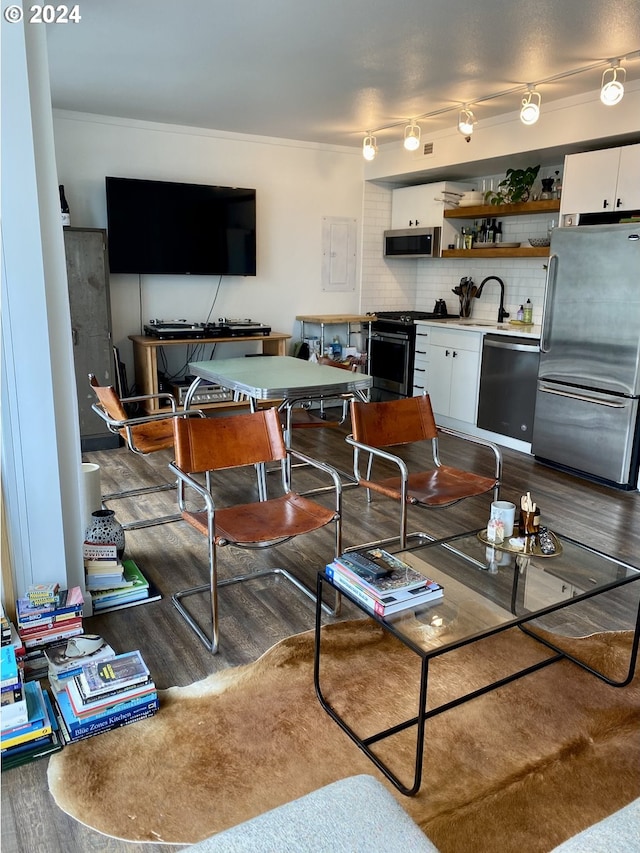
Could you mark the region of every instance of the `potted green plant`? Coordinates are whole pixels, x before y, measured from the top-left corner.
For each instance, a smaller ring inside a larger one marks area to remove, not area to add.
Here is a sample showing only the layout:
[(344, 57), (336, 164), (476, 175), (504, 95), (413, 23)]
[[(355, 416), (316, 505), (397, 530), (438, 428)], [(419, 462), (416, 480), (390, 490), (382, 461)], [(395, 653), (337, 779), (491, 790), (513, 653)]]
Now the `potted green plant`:
[(498, 205), (505, 203), (520, 203), (528, 201), (533, 184), (536, 179), (541, 165), (534, 166), (530, 166), (525, 169), (507, 169), (505, 178), (499, 183), (497, 192), (491, 194), (489, 198), (489, 204)]

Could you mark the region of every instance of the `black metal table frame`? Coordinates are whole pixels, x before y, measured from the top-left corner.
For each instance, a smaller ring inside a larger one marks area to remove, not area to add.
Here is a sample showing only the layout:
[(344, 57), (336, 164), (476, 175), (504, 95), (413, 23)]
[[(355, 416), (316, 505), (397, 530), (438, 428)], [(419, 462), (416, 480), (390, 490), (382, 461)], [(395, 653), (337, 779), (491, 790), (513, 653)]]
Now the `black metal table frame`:
[[(461, 639), (445, 647), (423, 649), (397, 630), (393, 624), (367, 611), (361, 603), (347, 591), (334, 584), (322, 570), (317, 577), (314, 661), (314, 686), (319, 703), (329, 715), (385, 776), (403, 795), (412, 796), (418, 792), (422, 783), (425, 726), (429, 719), (473, 699), (497, 689), (560, 660), (567, 659), (614, 687), (625, 687), (633, 679), (640, 642), (640, 598), (637, 607), (633, 642), (631, 648), (627, 675), (621, 681), (615, 681), (528, 629), (526, 623), (633, 582), (640, 582), (640, 575), (632, 575), (522, 616), (514, 616), (513, 620)], [(370, 618), (422, 658), (416, 715), (404, 721), (365, 738), (360, 737), (326, 699), (320, 686), (321, 662), (322, 593), (324, 583), (338, 591)], [(453, 650), (503, 632), (516, 627), (555, 653), (551, 656), (427, 711), (428, 672), (430, 660)], [(371, 747), (384, 739), (416, 726), (416, 744), (413, 782), (406, 786)], [(455, 546), (445, 544), (473, 534), (467, 532), (429, 543), (421, 547), (444, 546), (456, 551)], [(637, 568), (583, 545), (563, 535), (562, 539), (608, 559), (613, 559), (622, 566), (637, 570)], [(513, 613), (519, 573), (514, 573), (514, 589), (512, 601)]]

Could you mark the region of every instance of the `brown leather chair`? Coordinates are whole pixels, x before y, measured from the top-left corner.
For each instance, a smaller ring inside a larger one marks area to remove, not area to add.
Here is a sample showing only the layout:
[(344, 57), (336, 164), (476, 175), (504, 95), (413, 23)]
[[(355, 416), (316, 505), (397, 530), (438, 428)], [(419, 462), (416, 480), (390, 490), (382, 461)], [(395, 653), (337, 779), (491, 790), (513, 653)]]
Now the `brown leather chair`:
[[(89, 374), (89, 382), (97, 398), (97, 402), (92, 405), (93, 411), (103, 420), (110, 432), (120, 435), (129, 449), (135, 454), (144, 455), (173, 447), (174, 440), (173, 421), (177, 418), (195, 416), (204, 417), (204, 413), (199, 410), (178, 410), (173, 396), (167, 393), (143, 395), (121, 398), (112, 386), (101, 386), (94, 374)], [(137, 417), (131, 417), (126, 413), (126, 404), (155, 400), (171, 407), (171, 412)], [(138, 488), (102, 495), (103, 504), (111, 500), (134, 497), (154, 492), (176, 489), (176, 483), (164, 483), (160, 485)], [(136, 529), (180, 520), (180, 515), (173, 514), (146, 520), (122, 524), (125, 529)]]
[[(286, 447), (277, 410), (273, 409), (209, 419), (176, 419), (173, 424), (175, 439), (175, 462), (169, 466), (178, 478), (178, 500), (183, 519), (208, 539), (209, 583), (173, 594), (172, 600), (177, 609), (207, 648), (215, 655), (219, 644), (218, 591), (220, 587), (274, 574), (283, 576), (297, 589), (315, 602), (315, 593), (289, 572), (281, 568), (269, 568), (223, 580), (218, 580), (218, 548), (229, 545), (244, 548), (260, 549), (280, 544), (296, 536), (317, 530), (331, 523), (335, 523), (335, 540), (333, 552), (328, 559), (319, 559), (319, 569), (341, 552), (342, 490), (339, 475), (332, 467)], [(222, 470), (227, 481), (234, 469), (246, 466), (258, 466), (279, 461), (282, 474), (282, 486), (278, 495), (239, 505), (225, 506), (212, 493), (212, 473)], [(334, 508), (328, 508), (290, 490), (288, 464), (292, 456), (324, 472), (333, 480)], [(205, 631), (182, 602), (183, 598), (205, 592), (209, 598), (210, 634)], [(191, 511), (186, 499), (195, 494), (206, 507), (205, 511)], [(333, 614), (337, 613), (340, 601), (337, 595), (334, 608), (323, 607)]]
[[(401, 548), (407, 544), (407, 505), (437, 508), (448, 507), (466, 498), (492, 492), (494, 501), (498, 499), (501, 478), (502, 456), (498, 446), (483, 439), (436, 425), (429, 395), (366, 404), (355, 400), (351, 404), (352, 433), (345, 440), (354, 447), (354, 474), (359, 484), (367, 489), (369, 501), (372, 490), (401, 503), (400, 536), (382, 540), (378, 544), (400, 541)], [(486, 476), (444, 465), (439, 460), (438, 433), (443, 433), (484, 446), (493, 453), (494, 471), (493, 476)], [(406, 462), (397, 454), (388, 449), (394, 446), (413, 444), (421, 441), (430, 442), (434, 466), (427, 471), (411, 472)], [(399, 475), (377, 479), (372, 479), (373, 458), (385, 461), (398, 469)], [(361, 452), (368, 455), (365, 476), (361, 471)], [(411, 536), (433, 538), (419, 533)]]

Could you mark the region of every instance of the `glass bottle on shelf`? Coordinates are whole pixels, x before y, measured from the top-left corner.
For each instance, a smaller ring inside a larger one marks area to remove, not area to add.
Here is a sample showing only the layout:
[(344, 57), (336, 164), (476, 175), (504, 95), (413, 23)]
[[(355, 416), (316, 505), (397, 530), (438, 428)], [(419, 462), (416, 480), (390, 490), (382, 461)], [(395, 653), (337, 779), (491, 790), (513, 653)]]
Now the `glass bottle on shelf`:
[(70, 212), (68, 203), (65, 196), (64, 185), (59, 185), (59, 191), (61, 211), (62, 223), (63, 226), (70, 226)]
[(502, 222), (497, 222), (495, 231), (494, 236), (494, 243), (502, 243)]
[(555, 179), (553, 183), (553, 198), (558, 200), (561, 198), (562, 188), (562, 182), (560, 176), (559, 170), (555, 170)]

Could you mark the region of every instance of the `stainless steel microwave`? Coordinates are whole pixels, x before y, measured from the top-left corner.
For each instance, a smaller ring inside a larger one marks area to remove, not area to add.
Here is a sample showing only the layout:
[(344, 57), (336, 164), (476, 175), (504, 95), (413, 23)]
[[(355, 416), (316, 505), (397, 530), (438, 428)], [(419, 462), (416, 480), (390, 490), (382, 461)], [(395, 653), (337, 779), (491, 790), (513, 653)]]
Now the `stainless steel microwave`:
[(384, 232), (384, 256), (400, 258), (431, 258), (440, 257), (441, 239), (441, 227), (432, 227), (428, 228), (414, 228), (389, 230)]

